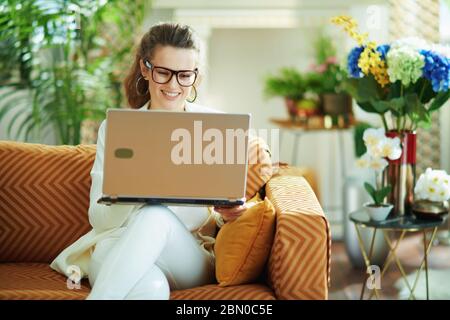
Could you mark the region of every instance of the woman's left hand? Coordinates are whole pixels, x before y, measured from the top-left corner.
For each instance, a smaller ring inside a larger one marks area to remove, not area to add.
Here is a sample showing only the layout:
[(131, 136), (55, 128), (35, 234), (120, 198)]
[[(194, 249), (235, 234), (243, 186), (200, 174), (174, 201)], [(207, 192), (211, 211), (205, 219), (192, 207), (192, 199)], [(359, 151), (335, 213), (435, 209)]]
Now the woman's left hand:
[(240, 205), (231, 207), (225, 207), (215, 206), (214, 209), (216, 212), (220, 213), (226, 223), (227, 222), (232, 221), (236, 219), (243, 214), (243, 212), (247, 209), (245, 205), (244, 203), (244, 205)]

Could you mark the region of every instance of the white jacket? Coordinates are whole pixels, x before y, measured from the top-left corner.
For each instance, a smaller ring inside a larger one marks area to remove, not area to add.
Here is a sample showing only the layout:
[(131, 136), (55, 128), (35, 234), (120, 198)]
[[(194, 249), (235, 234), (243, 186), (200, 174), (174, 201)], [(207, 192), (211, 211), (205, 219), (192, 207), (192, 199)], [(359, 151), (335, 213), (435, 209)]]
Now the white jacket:
[[(101, 123), (99, 130), (96, 151), (96, 155), (93, 167), (90, 173), (92, 181), (90, 192), (90, 203), (88, 213), (90, 225), (94, 228), (60, 253), (49, 266), (68, 277), (72, 274), (73, 270), (71, 266), (77, 266), (81, 272), (81, 278), (87, 277), (90, 258), (97, 242), (108, 237), (119, 237), (132, 217), (143, 205), (114, 205), (108, 206), (96, 203), (102, 193), (103, 173), (104, 143), (106, 120)], [(213, 254), (213, 247), (215, 239), (216, 225), (220, 227), (224, 223), (219, 214), (209, 208), (210, 215), (206, 220), (201, 227), (191, 231), (203, 248), (211, 254)], [(186, 102), (186, 112), (218, 112), (219, 111), (195, 104)], [(137, 110), (147, 110), (147, 103), (146, 105)]]

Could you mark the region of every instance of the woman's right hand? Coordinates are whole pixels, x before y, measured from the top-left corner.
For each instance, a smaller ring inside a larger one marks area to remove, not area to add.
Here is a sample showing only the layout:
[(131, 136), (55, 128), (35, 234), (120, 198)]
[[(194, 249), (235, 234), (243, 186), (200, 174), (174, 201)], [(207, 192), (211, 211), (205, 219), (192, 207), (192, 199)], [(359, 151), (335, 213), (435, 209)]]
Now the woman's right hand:
[(244, 203), (244, 205), (240, 205), (231, 207), (224, 207), (216, 206), (215, 205), (214, 210), (220, 214), (225, 222), (233, 221), (243, 214), (243, 213), (247, 208)]

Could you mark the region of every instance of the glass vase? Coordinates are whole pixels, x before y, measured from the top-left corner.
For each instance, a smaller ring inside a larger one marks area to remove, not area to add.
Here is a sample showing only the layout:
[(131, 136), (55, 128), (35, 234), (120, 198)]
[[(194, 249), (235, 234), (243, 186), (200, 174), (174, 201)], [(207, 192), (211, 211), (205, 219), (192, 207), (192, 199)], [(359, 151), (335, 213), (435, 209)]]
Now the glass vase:
[(390, 218), (408, 215), (412, 215), (412, 208), (414, 200), (414, 189), (416, 178), (416, 131), (403, 131), (399, 132), (395, 131), (390, 131), (385, 134), (390, 138), (400, 137), (402, 149), (402, 154), (400, 158), (396, 160), (388, 160), (389, 163), (383, 173), (383, 179), (384, 185), (389, 185), (393, 188), (387, 198), (387, 202), (393, 204), (394, 207), (390, 215)]

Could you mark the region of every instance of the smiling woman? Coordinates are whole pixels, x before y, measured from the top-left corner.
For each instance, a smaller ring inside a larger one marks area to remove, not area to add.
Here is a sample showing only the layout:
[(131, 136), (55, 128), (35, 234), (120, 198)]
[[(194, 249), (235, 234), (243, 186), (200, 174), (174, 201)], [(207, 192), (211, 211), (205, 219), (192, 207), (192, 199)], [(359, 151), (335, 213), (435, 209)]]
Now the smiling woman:
[[(125, 81), (125, 88), (129, 104), (133, 108), (139, 108), (149, 101), (148, 109), (163, 109), (175, 111), (185, 111), (185, 100), (193, 102), (197, 95), (196, 87), (199, 73), (199, 40), (188, 26), (167, 23), (163, 23), (152, 27), (143, 37), (137, 51), (133, 65)], [(194, 97), (190, 98), (192, 90)]]
[[(106, 206), (97, 202), (102, 194), (104, 163), (106, 121), (103, 121), (99, 130), (94, 164), (90, 173), (91, 177), (90, 202), (88, 213), (92, 230), (67, 248), (53, 261), (50, 267), (70, 277), (71, 265), (80, 266), (80, 277), (88, 276), (92, 289), (87, 299), (169, 299), (170, 291), (190, 288), (214, 282), (215, 274), (214, 238), (216, 233), (216, 228), (239, 217), (245, 209), (244, 206), (212, 209), (204, 206), (192, 207), (153, 205), (116, 205)], [(218, 112), (212, 109), (192, 103), (189, 98), (198, 79), (199, 48), (192, 31), (189, 27), (171, 23), (163, 23), (154, 26), (144, 35), (138, 47), (135, 59), (125, 82), (126, 93), (130, 107), (144, 111), (148, 109), (159, 109), (167, 111), (205, 112)]]

